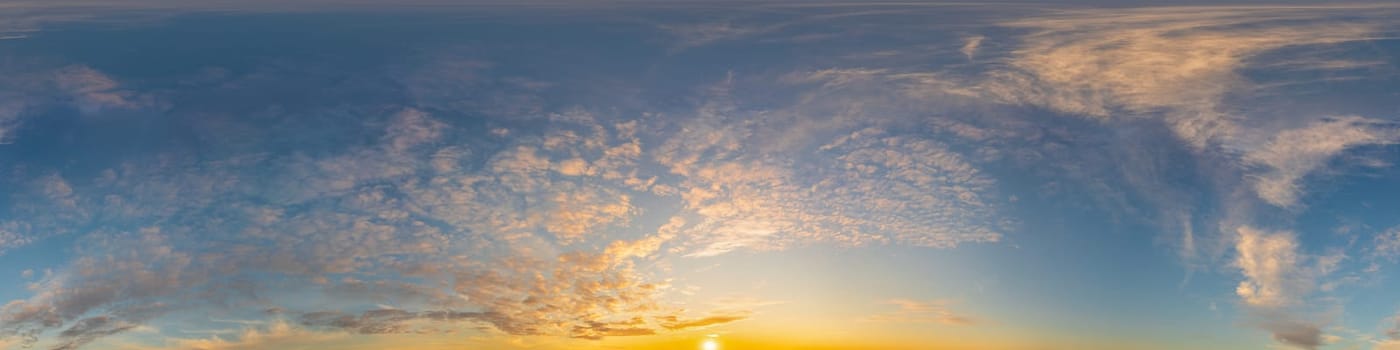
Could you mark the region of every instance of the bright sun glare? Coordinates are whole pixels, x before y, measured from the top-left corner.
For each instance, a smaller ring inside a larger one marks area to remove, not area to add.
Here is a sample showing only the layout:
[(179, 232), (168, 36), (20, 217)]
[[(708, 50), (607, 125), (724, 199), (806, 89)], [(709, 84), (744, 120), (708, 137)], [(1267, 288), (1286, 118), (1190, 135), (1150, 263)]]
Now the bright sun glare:
[(718, 344), (715, 340), (711, 339), (709, 340), (705, 340), (702, 345), (702, 350), (716, 350), (720, 349)]

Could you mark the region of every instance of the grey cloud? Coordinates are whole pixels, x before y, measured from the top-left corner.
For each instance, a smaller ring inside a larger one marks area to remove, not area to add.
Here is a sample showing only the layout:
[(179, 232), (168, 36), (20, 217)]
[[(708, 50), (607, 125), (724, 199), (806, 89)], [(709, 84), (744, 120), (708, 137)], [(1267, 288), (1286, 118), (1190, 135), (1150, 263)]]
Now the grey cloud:
[(351, 332), (361, 334), (388, 334), (429, 332), (429, 329), (414, 326), (409, 322), (416, 321), (426, 321), (447, 322), (485, 318), (487, 314), (474, 312), (442, 311), (435, 311), (413, 312), (396, 309), (378, 309), (365, 311), (356, 316), (337, 311), (315, 312), (304, 314), (300, 317), (300, 324), (311, 327), (342, 329)]
[(137, 327), (137, 324), (131, 323), (106, 316), (97, 316), (82, 319), (77, 321), (69, 328), (59, 333), (59, 337), (63, 339), (62, 343), (50, 348), (54, 350), (74, 350), (101, 337), (107, 336), (127, 331)]
[[(165, 309), (164, 305), (153, 300), (183, 292), (185, 288), (199, 283), (199, 277), (185, 274), (185, 269), (191, 265), (190, 255), (172, 250), (164, 235), (151, 228), (138, 234), (94, 238), (113, 240), (97, 244), (97, 248), (116, 248), (115, 252), (88, 256), (76, 262), (71, 269), (40, 282), (34, 296), (27, 300), (12, 301), (0, 309), (0, 335), (33, 335), (72, 321), (77, 323), (59, 335), (76, 347), (108, 334), (114, 334), (131, 327), (112, 325), (123, 324), (137, 324), (155, 316)], [(83, 317), (95, 312), (107, 315)]]
[(1262, 315), (1254, 315), (1258, 318), (1255, 322), (1257, 326), (1270, 332), (1273, 339), (1285, 345), (1301, 349), (1317, 349), (1327, 344), (1325, 340), (1326, 336), (1323, 331), (1324, 325), (1297, 319), (1290, 315), (1266, 313)]

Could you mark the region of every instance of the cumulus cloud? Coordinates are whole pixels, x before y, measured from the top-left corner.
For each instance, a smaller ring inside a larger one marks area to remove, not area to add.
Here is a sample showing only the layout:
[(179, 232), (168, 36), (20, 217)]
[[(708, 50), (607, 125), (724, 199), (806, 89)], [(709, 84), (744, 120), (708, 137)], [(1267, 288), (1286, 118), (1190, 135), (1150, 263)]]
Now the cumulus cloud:
[(1335, 270), (1340, 257), (1330, 256), (1309, 256), (1302, 252), (1296, 236), (1290, 232), (1271, 232), (1251, 227), (1238, 227), (1237, 233), (1235, 265), (1246, 278), (1238, 284), (1236, 292), (1243, 301), (1250, 315), (1251, 323), (1271, 333), (1274, 339), (1281, 343), (1306, 349), (1315, 349), (1324, 344), (1327, 321), (1297, 309), (1317, 288), (1317, 280)]
[(1298, 242), (1290, 232), (1268, 232), (1249, 227), (1240, 227), (1237, 231), (1239, 235), (1235, 250), (1237, 254), (1235, 264), (1247, 278), (1238, 285), (1236, 292), (1247, 304), (1265, 307), (1280, 307), (1295, 303), (1313, 287), (1313, 281), (1303, 265), (1305, 257), (1300, 256)]

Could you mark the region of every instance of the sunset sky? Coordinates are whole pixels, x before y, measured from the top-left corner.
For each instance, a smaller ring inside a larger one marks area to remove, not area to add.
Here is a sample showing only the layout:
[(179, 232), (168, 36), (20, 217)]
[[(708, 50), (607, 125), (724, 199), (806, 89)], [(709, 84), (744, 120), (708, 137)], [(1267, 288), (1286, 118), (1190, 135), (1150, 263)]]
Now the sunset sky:
[(1152, 2), (606, 1), (292, 0), (0, 0), (0, 349), (89, 350), (379, 349), (912, 350), (1400, 349), (1400, 4), (1242, 1), (1145, 8)]

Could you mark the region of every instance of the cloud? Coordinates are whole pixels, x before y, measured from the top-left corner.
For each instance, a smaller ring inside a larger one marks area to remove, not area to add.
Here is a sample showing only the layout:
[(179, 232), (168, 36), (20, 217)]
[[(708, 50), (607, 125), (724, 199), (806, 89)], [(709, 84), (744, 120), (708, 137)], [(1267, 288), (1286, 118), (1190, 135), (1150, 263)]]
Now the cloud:
[[(1043, 106), (1067, 113), (1114, 119), (1133, 114), (1160, 114), (1182, 140), (1198, 149), (1235, 137), (1241, 132), (1238, 115), (1223, 105), (1224, 99), (1234, 93), (1251, 91), (1251, 82), (1239, 72), (1257, 55), (1289, 47), (1338, 45), (1377, 38), (1387, 21), (1383, 13), (1393, 13), (1394, 8), (1165, 7), (1161, 8), (1085, 10), (1064, 11), (1053, 15), (1007, 21), (1004, 26), (1033, 30), (1007, 62), (1015, 70), (994, 72), (984, 88), (993, 95), (1010, 101)], [(1333, 13), (1360, 14), (1357, 20), (1341, 24), (1325, 20)]]
[(1286, 315), (1270, 315), (1268, 316), (1259, 316), (1258, 326), (1271, 332), (1274, 340), (1289, 346), (1304, 349), (1317, 349), (1326, 344), (1325, 339), (1327, 338), (1323, 331), (1324, 325), (1295, 319)]
[[(771, 250), (822, 242), (841, 245), (904, 244), (945, 248), (968, 242), (996, 242), (1002, 234), (983, 222), (994, 218), (992, 181), (959, 155), (933, 139), (876, 128), (858, 130), (810, 147), (751, 152), (758, 130), (723, 120), (745, 112), (725, 109), (702, 110), (696, 119), (680, 119), (683, 129), (606, 119), (578, 110), (550, 114), (551, 126), (539, 131), (521, 130), (503, 146), (467, 147), (459, 140), (487, 136), (489, 128), (461, 128), (418, 108), (400, 108), (370, 119), (380, 137), (322, 154), (263, 153), (208, 160), (169, 155), (156, 162), (134, 160), (87, 175), (44, 176), (30, 180), (30, 191), (18, 194), (7, 229), (68, 235), (83, 243), (76, 261), (36, 284), (33, 295), (0, 308), (0, 327), (7, 336), (32, 338), (31, 344), (59, 329), (92, 330), (69, 338), (73, 348), (177, 311), (215, 309), (252, 302), (294, 310), (305, 326), (371, 334), (416, 332), (459, 321), (484, 326), (506, 334), (557, 336), (587, 339), (646, 334), (731, 322), (747, 317), (743, 310), (692, 319), (657, 297), (670, 286), (636, 263), (665, 255), (712, 256), (740, 249)], [(363, 311), (348, 307), (298, 311), (280, 298), (295, 293), (322, 293), (344, 303), (388, 303), (405, 308)], [(659, 226), (628, 228), (641, 212), (637, 198), (674, 205), (674, 211), (656, 211), (664, 220)], [(157, 311), (137, 318), (128, 307), (165, 301)], [(462, 310), (450, 318), (415, 310)], [(787, 156), (814, 159), (809, 165), (782, 162)], [(110, 327), (75, 327), (95, 319)]]
[(442, 136), (442, 130), (447, 127), (443, 123), (433, 119), (423, 112), (412, 108), (405, 108), (394, 115), (385, 131), (384, 142), (391, 153), (403, 153), (409, 151), (414, 147), (422, 145), (439, 140)]
[(681, 330), (695, 328), (701, 328), (738, 321), (748, 318), (747, 314), (734, 314), (730, 315), (714, 315), (693, 319), (686, 319), (679, 316), (671, 315), (660, 317), (659, 320), (662, 327), (671, 330)]
[(1302, 186), (1298, 183), (1307, 175), (1324, 165), (1335, 156), (1348, 149), (1360, 146), (1393, 144), (1400, 140), (1400, 133), (1396, 133), (1396, 127), (1385, 121), (1350, 116), (1324, 119), (1300, 128), (1280, 131), (1266, 144), (1243, 155), (1244, 162), (1263, 167), (1264, 171), (1253, 178), (1253, 188), (1260, 198), (1273, 205), (1283, 207), (1292, 207), (1297, 205)]
[(150, 96), (139, 95), (121, 88), (117, 82), (107, 75), (86, 66), (70, 66), (55, 71), (54, 82), (58, 89), (70, 95), (78, 108), (86, 113), (96, 113), (109, 109), (133, 109), (148, 106), (154, 103)]
[(579, 325), (575, 325), (571, 331), (571, 338), (597, 340), (606, 337), (644, 336), (657, 334), (657, 330), (647, 324), (643, 318), (635, 316), (631, 318), (613, 321), (590, 321)]
[(0, 40), (17, 40), (29, 38), (33, 34), (42, 30), (45, 26), (55, 22), (70, 22), (93, 18), (93, 13), (83, 13), (83, 11), (54, 11), (48, 7), (55, 4), (21, 3), (13, 3), (0, 7)]
[(23, 224), (12, 222), (0, 223), (0, 254), (4, 254), (11, 249), (27, 245), (33, 241), (34, 239), (28, 235), (14, 228)]
[(557, 83), (521, 77), (502, 75), (493, 63), (475, 59), (473, 52), (466, 50), (445, 50), (414, 58), (407, 66), (397, 68), (405, 72), (396, 75), (395, 79), (403, 85), (414, 106), (429, 111), (463, 112), (468, 111), (493, 118), (509, 120), (534, 119), (547, 114), (543, 107), (545, 103), (542, 93), (551, 90)]
[(972, 35), (964, 38), (964, 43), (960, 50), (961, 53), (965, 55), (968, 60), (973, 60), (986, 37), (979, 35)]
[(123, 87), (118, 81), (104, 73), (84, 65), (72, 65), (57, 67), (15, 60), (19, 62), (0, 63), (0, 70), (9, 78), (0, 83), (0, 145), (16, 142), (16, 134), (26, 119), (46, 109), (56, 106), (70, 106), (87, 115), (97, 115), (109, 111), (121, 111), (160, 107), (159, 101), (154, 95), (137, 93)]
[[(681, 131), (651, 153), (658, 163), (683, 180), (668, 186), (678, 192), (686, 208), (699, 216), (688, 231), (694, 238), (689, 256), (713, 256), (740, 249), (773, 250), (813, 242), (831, 242), (843, 245), (900, 244), (948, 248), (964, 243), (998, 242), (1003, 228), (995, 210), (995, 182), (955, 151), (925, 135), (896, 132), (879, 126), (827, 134), (807, 129), (806, 141), (824, 135), (816, 144), (762, 148), (770, 131), (744, 122), (747, 111), (735, 109), (721, 91), (697, 111), (695, 117), (680, 126)], [(880, 72), (836, 71), (816, 73), (826, 85), (860, 80)], [(787, 159), (805, 159), (800, 163), (789, 163)], [(792, 125), (809, 123), (798, 118)]]
[[(1338, 157), (1357, 147), (1395, 144), (1394, 127), (1387, 122), (1355, 116), (1316, 117), (1315, 112), (1297, 112), (1269, 106), (1287, 83), (1308, 83), (1289, 71), (1325, 72), (1328, 77), (1358, 78), (1366, 59), (1348, 56), (1356, 47), (1388, 35), (1396, 8), (1387, 4), (1354, 6), (1292, 7), (1244, 6), (1066, 10), (1004, 21), (999, 25), (1029, 31), (1002, 64), (975, 75), (939, 73), (942, 77), (967, 81), (976, 87), (963, 90), (1004, 103), (1036, 106), (1063, 114), (1089, 117), (1118, 132), (1140, 128), (1144, 120), (1165, 126), (1187, 149), (1192, 165), (1207, 184), (1189, 190), (1219, 201), (1220, 214), (1199, 214), (1199, 200), (1176, 194), (1160, 162), (1170, 158), (1143, 157), (1144, 151), (1118, 165), (1129, 186), (1161, 210), (1161, 226), (1182, 232), (1178, 247), (1188, 264), (1213, 263), (1212, 257), (1234, 250), (1232, 264), (1246, 276), (1235, 291), (1248, 311), (1250, 323), (1271, 332), (1281, 344), (1312, 349), (1324, 344), (1326, 320), (1308, 307), (1323, 304), (1311, 294), (1333, 288), (1317, 286), (1319, 280), (1333, 271), (1345, 255), (1310, 256), (1292, 232), (1270, 232), (1251, 227), (1257, 215), (1271, 209), (1255, 203), (1286, 209), (1300, 208), (1307, 178), (1318, 175)], [(1218, 217), (1219, 236), (1195, 226), (1200, 218)], [(1340, 14), (1356, 20), (1341, 24), (1333, 20)]]
[(1251, 319), (1250, 323), (1271, 333), (1274, 339), (1281, 343), (1306, 349), (1315, 349), (1323, 345), (1325, 338), (1323, 331), (1327, 324), (1326, 320), (1300, 312), (1298, 308), (1317, 287), (1317, 280), (1329, 274), (1335, 269), (1340, 258), (1331, 256), (1313, 257), (1302, 254), (1296, 237), (1290, 232), (1270, 232), (1246, 226), (1237, 228), (1236, 255), (1235, 266), (1241, 270), (1246, 279), (1238, 284), (1236, 292), (1246, 306)]
[(192, 263), (189, 254), (172, 250), (165, 236), (155, 229), (147, 229), (137, 234), (118, 235), (114, 237), (91, 237), (97, 240), (111, 240), (97, 243), (93, 248), (113, 248), (113, 251), (87, 256), (77, 261), (71, 269), (39, 282), (34, 289), (37, 294), (27, 300), (14, 300), (0, 308), (0, 336), (20, 336), (30, 339), (25, 343), (32, 344), (36, 336), (45, 330), (73, 322), (71, 326), (58, 335), (65, 340), (61, 348), (72, 349), (104, 336), (122, 332), (158, 315), (166, 309), (165, 303), (159, 300), (177, 293), (197, 282), (183, 272)]
[(1376, 235), (1373, 239), (1374, 243), (1372, 246), (1370, 254), (1373, 258), (1378, 258), (1387, 260), (1393, 262), (1400, 258), (1400, 227), (1393, 227)]
[(463, 320), (475, 320), (491, 317), (485, 313), (471, 312), (439, 311), (413, 312), (397, 309), (376, 309), (362, 312), (358, 316), (336, 311), (313, 312), (302, 315), (300, 323), (306, 327), (339, 329), (359, 334), (396, 334), (433, 332), (432, 328), (415, 327), (415, 321), (431, 321), (439, 323)]
[(99, 338), (127, 331), (137, 327), (139, 325), (105, 316), (97, 316), (82, 319), (76, 322), (69, 328), (63, 331), (58, 335), (64, 341), (51, 349), (55, 350), (71, 350), (76, 349)]
[(708, 23), (701, 23), (677, 25), (663, 25), (659, 27), (673, 36), (678, 40), (672, 50), (677, 50), (705, 45), (724, 40), (729, 40), (773, 30), (775, 27), (748, 26), (729, 22), (712, 22)]
[(935, 323), (944, 325), (965, 326), (984, 324), (985, 321), (952, 311), (951, 305), (956, 303), (946, 300), (926, 301), (918, 301), (902, 299), (894, 299), (886, 303), (897, 306), (898, 310), (888, 313), (874, 315), (867, 317), (864, 321), (877, 322), (918, 323)]
[(259, 328), (247, 328), (238, 333), (235, 339), (227, 339), (217, 336), (205, 339), (168, 339), (163, 346), (137, 348), (143, 350), (158, 350), (162, 349), (173, 350), (245, 350), (291, 348), (304, 348), (310, 346), (320, 346), (347, 338), (345, 333), (320, 332), (304, 329), (282, 320), (274, 320), (265, 327)]
[[(773, 251), (820, 243), (848, 247), (888, 244), (941, 248), (1003, 241), (1011, 225), (999, 210), (1004, 197), (986, 165), (997, 160), (1090, 182), (1094, 190), (1118, 191), (1105, 174), (1120, 176), (1164, 207), (1162, 216), (1187, 232), (1182, 244), (1194, 255), (1207, 230), (1193, 230), (1192, 196), (1173, 197), (1175, 153), (1154, 153), (1152, 141), (1119, 126), (1142, 127), (1142, 116), (1157, 116), (1200, 157), (1227, 157), (1225, 170), (1201, 159), (1201, 174), (1237, 178), (1214, 183), (1229, 193), (1238, 179), (1249, 188), (1239, 192), (1283, 208), (1299, 205), (1304, 181), (1351, 148), (1395, 143), (1389, 124), (1360, 117), (1335, 117), (1309, 122), (1289, 115), (1270, 122), (1226, 103), (1235, 95), (1261, 91), (1243, 72), (1267, 52), (1309, 45), (1338, 45), (1374, 37), (1380, 25), (1371, 15), (1343, 25), (1321, 23), (1309, 11), (1261, 8), (1180, 8), (1057, 12), (1002, 24), (1031, 31), (1011, 58), (996, 62), (984, 36), (967, 36), (944, 53), (990, 63), (986, 74), (870, 67), (805, 70), (781, 77), (784, 87), (807, 89), (788, 107), (746, 105), (728, 93), (740, 78), (732, 74), (693, 110), (647, 113), (635, 120), (574, 109), (548, 112), (542, 96), (557, 84), (502, 75), (506, 70), (462, 52), (410, 58), (394, 71), (410, 106), (370, 108), (383, 114), (344, 114), (375, 128), (327, 137), (354, 144), (324, 144), (311, 133), (305, 150), (255, 145), (245, 155), (161, 153), (85, 174), (65, 169), (25, 179), (0, 225), (0, 252), (63, 234), (80, 243), (76, 260), (35, 282), (32, 295), (0, 308), (0, 336), (46, 338), (75, 348), (155, 319), (167, 311), (271, 305), (300, 322), (247, 331), (236, 342), (216, 338), (175, 342), (177, 348), (237, 349), (367, 334), (423, 333), (464, 323), (501, 333), (595, 339), (676, 331), (743, 320), (748, 310), (688, 314), (658, 297), (671, 288), (652, 263), (665, 258), (718, 256), (738, 251)], [(1335, 258), (1309, 256), (1294, 233), (1224, 225), (1242, 280), (1235, 291), (1247, 307), (1275, 316), (1255, 322), (1284, 344), (1314, 348), (1323, 342), (1325, 323), (1306, 319), (1289, 307), (1305, 304)], [(67, 66), (34, 81), (86, 113), (150, 107), (159, 99), (134, 92), (113, 77), (84, 66)], [(1027, 104), (1104, 121), (1094, 129), (1119, 138), (1081, 135), (1079, 129), (970, 108), (972, 117), (934, 115), (991, 97), (996, 103)], [(868, 320), (969, 325), (984, 321), (955, 312), (951, 302), (894, 300), (897, 310)], [(772, 28), (725, 23), (672, 28), (683, 47), (759, 35)], [(0, 97), (0, 140), (35, 106), (31, 99)], [(1358, 63), (1308, 57), (1278, 67), (1329, 71), (1353, 69)], [(336, 303), (300, 311), (294, 295), (327, 296)], [(130, 309), (168, 299), (146, 315)], [(468, 110), (486, 118), (448, 118)], [(1134, 201), (1126, 195), (1105, 200), (1116, 205)], [(1065, 154), (1108, 145), (1110, 150)]]
[[(307, 289), (326, 282), (330, 274), (382, 275), (387, 269), (425, 280), (392, 282), (346, 279), (321, 289), (350, 300), (390, 300), (437, 307), (460, 306), (464, 299), (450, 288), (456, 276), (452, 272), (496, 268), (471, 262), (451, 262), (446, 235), (438, 225), (455, 223), (450, 215), (489, 207), (500, 213), (514, 210), (476, 201), (449, 202), (455, 207), (423, 212), (424, 195), (437, 193), (476, 175), (452, 173), (435, 187), (420, 187), (417, 176), (441, 172), (442, 151), (427, 146), (441, 137), (447, 126), (409, 108), (389, 117), (382, 144), (347, 151), (344, 155), (313, 159), (296, 155), (163, 167), (129, 167), (101, 172), (100, 177), (74, 185), (58, 177), (42, 178), (33, 196), (46, 199), (22, 210), (55, 210), (65, 213), (97, 213), (69, 219), (97, 229), (73, 232), (84, 244), (77, 261), (57, 274), (37, 283), (30, 299), (12, 301), (0, 310), (0, 334), (35, 339), (47, 330), (70, 324), (67, 347), (76, 347), (100, 337), (115, 334), (154, 316), (134, 317), (129, 308), (156, 300), (170, 301), (169, 309), (203, 308), (225, 300), (264, 294), (241, 278), (250, 274), (271, 274), (309, 283), (286, 287)], [(631, 285), (603, 284), (586, 273), (607, 274), (620, 260), (582, 270), (561, 266), (559, 272), (575, 271), (576, 278), (559, 277), (570, 283), (595, 283), (597, 298), (624, 292)], [(509, 296), (472, 293), (484, 303), (494, 300), (502, 304), (484, 306), (509, 307)], [(507, 233), (467, 223), (462, 230), (484, 229), (482, 234)], [(632, 275), (613, 273), (607, 283), (636, 279)], [(250, 169), (269, 170), (278, 175), (268, 178), (248, 173)], [(494, 323), (509, 327), (526, 321), (496, 318)], [(581, 299), (614, 308), (617, 301)], [(132, 225), (145, 226), (135, 233), (121, 233)], [(557, 318), (571, 321), (581, 316), (561, 313)], [(49, 226), (50, 215), (35, 223)], [(96, 321), (103, 325), (123, 325), (106, 331)], [(535, 270), (511, 270), (527, 276)], [(560, 285), (553, 292), (573, 292)], [(433, 218), (430, 225), (415, 215)], [(484, 287), (462, 283), (463, 289)], [(243, 186), (250, 179), (262, 185)], [(27, 221), (10, 226), (34, 226)], [(575, 299), (558, 295), (558, 302)], [(534, 196), (550, 199), (549, 192)], [(258, 198), (250, 202), (231, 198)], [(583, 261), (566, 260), (561, 265)]]
[(1290, 232), (1267, 232), (1248, 227), (1240, 227), (1237, 231), (1239, 235), (1235, 249), (1237, 253), (1235, 264), (1247, 278), (1238, 285), (1236, 292), (1249, 305), (1265, 307), (1280, 307), (1295, 303), (1313, 287), (1311, 277), (1304, 269), (1304, 257), (1300, 256), (1298, 244), (1295, 237)]
[(8, 78), (0, 82), (0, 146), (14, 142), (15, 134), (23, 124), (24, 119), (31, 108), (38, 104), (37, 100), (41, 98), (35, 92), (45, 90), (43, 84), (49, 80), (44, 75), (35, 73), (33, 66), (8, 64), (0, 67), (0, 72), (4, 72)]

